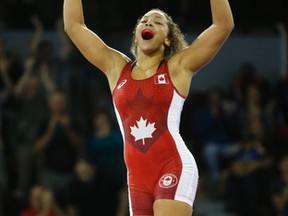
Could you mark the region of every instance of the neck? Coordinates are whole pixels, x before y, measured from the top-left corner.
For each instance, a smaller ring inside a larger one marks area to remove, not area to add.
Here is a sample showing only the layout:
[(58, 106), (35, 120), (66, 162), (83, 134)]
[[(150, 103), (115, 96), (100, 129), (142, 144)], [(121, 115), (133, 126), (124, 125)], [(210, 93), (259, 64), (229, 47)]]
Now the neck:
[(150, 68), (156, 65), (158, 66), (161, 61), (163, 60), (164, 50), (163, 51), (159, 50), (152, 53), (148, 53), (142, 52), (142, 51), (138, 49), (137, 64), (137, 66), (144, 69), (146, 68)]
[(142, 71), (146, 71), (151, 69), (153, 68), (157, 68), (161, 62), (162, 61), (162, 57), (158, 56), (154, 56), (156, 57), (142, 58), (138, 58), (137, 61), (136, 66), (142, 70)]

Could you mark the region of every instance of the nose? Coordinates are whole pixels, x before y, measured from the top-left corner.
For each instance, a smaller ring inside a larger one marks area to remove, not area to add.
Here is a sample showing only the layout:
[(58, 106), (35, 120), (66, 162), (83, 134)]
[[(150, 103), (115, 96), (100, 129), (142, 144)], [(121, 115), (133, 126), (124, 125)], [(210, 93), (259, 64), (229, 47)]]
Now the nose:
[(153, 21), (149, 20), (145, 23), (145, 26), (152, 26), (152, 22)]

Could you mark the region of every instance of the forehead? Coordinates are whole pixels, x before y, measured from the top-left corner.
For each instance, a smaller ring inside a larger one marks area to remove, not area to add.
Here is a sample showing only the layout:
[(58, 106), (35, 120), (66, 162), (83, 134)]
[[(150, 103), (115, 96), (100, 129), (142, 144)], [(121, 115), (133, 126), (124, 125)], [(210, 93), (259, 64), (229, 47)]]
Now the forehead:
[(167, 20), (164, 14), (165, 13), (163, 13), (160, 11), (153, 10), (148, 12), (141, 18), (151, 18), (149, 17), (157, 18), (165, 20)]

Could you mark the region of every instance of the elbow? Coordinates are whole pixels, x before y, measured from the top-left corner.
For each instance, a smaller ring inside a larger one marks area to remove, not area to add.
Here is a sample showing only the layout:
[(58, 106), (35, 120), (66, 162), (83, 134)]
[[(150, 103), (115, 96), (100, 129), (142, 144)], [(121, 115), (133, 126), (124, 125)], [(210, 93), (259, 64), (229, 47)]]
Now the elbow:
[(64, 31), (68, 36), (71, 40), (72, 39), (76, 33), (77, 31), (75, 27), (70, 25), (64, 25)]
[(69, 24), (71, 25), (67, 24), (64, 23), (64, 30), (68, 35), (72, 33), (70, 32), (73, 32), (73, 25)]
[(77, 23), (65, 23), (65, 20), (64, 22), (64, 31), (70, 36), (72, 36), (74, 33), (79, 32), (79, 27), (81, 27), (81, 25)]
[(229, 22), (225, 23), (227, 24), (225, 25), (229, 32), (232, 32), (235, 27), (235, 25), (233, 17), (232, 17)]
[(230, 31), (231, 33), (235, 27), (235, 25), (234, 21), (231, 21), (230, 25), (228, 25), (228, 27)]
[(235, 22), (232, 22), (228, 24), (222, 26), (222, 32), (227, 35), (231, 35), (230, 34), (233, 30), (235, 26), (234, 23)]
[(67, 33), (69, 29), (66, 24), (65, 26), (64, 24), (64, 31)]
[(216, 22), (213, 23), (213, 26), (217, 28), (222, 32), (229, 35), (233, 30), (235, 26), (233, 18), (226, 20), (224, 20)]
[(228, 33), (231, 33), (233, 30), (235, 26), (234, 21), (233, 19), (228, 22), (223, 23), (222, 25), (222, 29)]

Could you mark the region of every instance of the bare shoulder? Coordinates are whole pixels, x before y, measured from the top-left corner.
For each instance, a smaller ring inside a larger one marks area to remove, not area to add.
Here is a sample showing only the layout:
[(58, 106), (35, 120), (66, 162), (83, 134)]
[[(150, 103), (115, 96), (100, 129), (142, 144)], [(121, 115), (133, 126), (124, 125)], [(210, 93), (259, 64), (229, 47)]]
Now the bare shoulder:
[(113, 90), (119, 78), (122, 71), (126, 65), (127, 63), (131, 62), (131, 59), (125, 55), (119, 52), (118, 53), (114, 59), (111, 59), (111, 65), (113, 65), (108, 73), (105, 73), (106, 76), (108, 80), (109, 84), (111, 90)]
[(167, 65), (168, 63), (168, 68), (171, 79), (175, 87), (181, 95), (186, 96), (188, 95), (192, 77), (194, 73), (192, 73), (182, 61), (184, 60), (177, 55), (179, 54), (176, 54), (168, 60)]
[(171, 76), (177, 75), (178, 77), (179, 75), (181, 76), (185, 74), (189, 74), (192, 75), (193, 73), (189, 68), (186, 63), (185, 60), (185, 50), (181, 51), (172, 56), (168, 61), (168, 66)]

